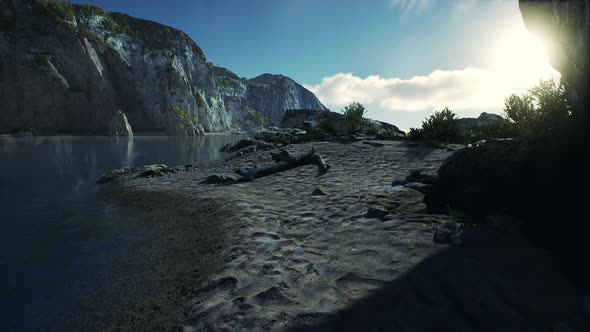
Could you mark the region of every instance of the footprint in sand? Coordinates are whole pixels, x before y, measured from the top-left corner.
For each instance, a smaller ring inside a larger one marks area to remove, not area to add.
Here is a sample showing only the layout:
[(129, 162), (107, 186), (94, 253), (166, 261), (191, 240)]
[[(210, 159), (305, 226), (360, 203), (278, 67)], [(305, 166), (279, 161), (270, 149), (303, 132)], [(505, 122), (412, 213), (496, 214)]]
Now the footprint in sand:
[(262, 232), (256, 232), (251, 235), (252, 238), (264, 240), (279, 240), (280, 238), (279, 236), (274, 234)]
[(293, 301), (286, 296), (277, 286), (273, 286), (268, 289), (259, 293), (255, 296), (255, 300), (261, 305), (267, 305), (271, 304), (280, 305), (284, 305), (293, 303)]
[(246, 297), (241, 296), (234, 299), (233, 298), (233, 303), (240, 311), (244, 312), (250, 310), (254, 308), (253, 306), (246, 302)]
[(364, 277), (358, 275), (354, 273), (349, 272), (344, 275), (336, 279), (335, 282), (338, 288), (344, 287), (347, 288), (367, 288), (368, 285), (370, 289), (371, 288), (380, 286), (386, 283), (386, 281), (382, 280)]
[(313, 212), (306, 212), (302, 214), (301, 217), (305, 218), (314, 217), (317, 215)]
[(206, 301), (214, 301), (214, 299), (222, 298), (233, 292), (237, 285), (238, 281), (235, 277), (224, 277), (213, 282), (206, 286), (196, 290), (187, 290), (182, 292), (190, 294), (182, 294), (193, 296), (194, 298), (191, 302), (191, 304), (184, 313), (185, 321), (191, 323), (195, 323), (211, 314), (215, 308), (213, 307), (203, 311), (202, 310), (201, 304)]
[(228, 293), (234, 290), (237, 284), (238, 280), (233, 277), (226, 277), (219, 279), (208, 285), (202, 288), (193, 291), (191, 295), (198, 297), (203, 297), (210, 298), (214, 296), (217, 296)]

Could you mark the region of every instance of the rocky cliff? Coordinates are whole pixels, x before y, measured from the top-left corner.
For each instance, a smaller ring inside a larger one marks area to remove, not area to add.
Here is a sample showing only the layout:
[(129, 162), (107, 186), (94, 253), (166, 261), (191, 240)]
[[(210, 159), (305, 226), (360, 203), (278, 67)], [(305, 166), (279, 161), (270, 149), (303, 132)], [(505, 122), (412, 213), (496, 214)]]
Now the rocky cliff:
[(240, 78), (229, 70), (214, 65), (206, 59), (201, 49), (184, 32), (153, 22), (134, 18), (124, 14), (106, 12), (96, 7), (85, 5), (80, 6), (54, 0), (0, 0), (0, 129), (0, 133), (12, 133), (28, 129), (36, 134), (112, 134), (112, 124), (125, 115), (134, 132), (161, 132), (171, 135), (190, 135), (205, 132), (234, 132), (247, 131), (260, 124), (251, 122), (252, 113), (266, 124), (279, 123), (285, 110), (295, 108), (326, 109), (313, 94), (289, 78), (279, 75), (265, 74), (253, 79)]
[(585, 111), (581, 112), (587, 122), (590, 118), (588, 111), (590, 84), (590, 56), (589, 52), (590, 46), (590, 0), (560, 0), (544, 1), (520, 0), (519, 4), (524, 23), (531, 32), (541, 38), (549, 41), (550, 46), (549, 57), (552, 66), (561, 73), (563, 82), (572, 94), (572, 100), (578, 108)]

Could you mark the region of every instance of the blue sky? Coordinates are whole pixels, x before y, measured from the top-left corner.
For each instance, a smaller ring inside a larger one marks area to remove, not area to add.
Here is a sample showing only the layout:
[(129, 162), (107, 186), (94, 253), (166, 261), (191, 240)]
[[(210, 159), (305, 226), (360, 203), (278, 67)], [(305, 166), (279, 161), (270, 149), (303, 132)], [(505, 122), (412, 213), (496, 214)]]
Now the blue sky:
[(187, 32), (203, 50), (208, 59), (218, 65), (228, 68), (240, 76), (251, 78), (266, 72), (286, 75), (309, 88), (332, 110), (338, 110), (353, 99), (364, 103), (369, 111), (368, 116), (396, 124), (404, 129), (419, 125), (421, 120), (435, 109), (447, 106), (465, 116), (477, 114), (482, 111), (501, 112), (503, 98), (512, 91), (522, 91), (539, 77), (556, 76), (543, 57), (530, 62), (531, 50), (538, 47), (525, 30), (519, 13), (517, 0), (288, 0), (171, 0), (167, 1), (127, 0), (80, 0), (72, 2), (93, 4), (109, 11), (123, 12), (137, 17), (156, 21)]

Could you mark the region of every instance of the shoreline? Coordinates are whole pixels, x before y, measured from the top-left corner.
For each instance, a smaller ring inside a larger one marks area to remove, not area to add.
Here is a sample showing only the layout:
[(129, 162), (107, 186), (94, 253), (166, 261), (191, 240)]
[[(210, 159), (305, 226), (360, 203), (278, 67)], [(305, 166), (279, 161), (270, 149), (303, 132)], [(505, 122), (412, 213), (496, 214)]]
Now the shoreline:
[[(268, 151), (261, 151), (224, 161), (220, 160), (194, 164), (194, 170), (152, 178), (138, 178), (102, 188), (102, 196), (112, 202), (138, 212), (143, 220), (166, 234), (178, 234), (175, 241), (159, 242), (160, 250), (170, 253), (172, 261), (161, 262), (161, 269), (173, 275), (197, 274), (192, 277), (163, 281), (159, 285), (166, 295), (169, 310), (157, 314), (163, 327), (194, 331), (203, 329), (224, 330), (272, 330), (333, 321), (335, 313), (355, 312), (356, 303), (364, 303), (390, 289), (410, 289), (403, 291), (417, 313), (432, 301), (460, 301), (464, 285), (471, 285), (473, 293), (466, 298), (480, 298), (489, 292), (498, 293), (500, 297), (486, 298), (485, 311), (477, 305), (452, 313), (451, 321), (462, 322), (475, 315), (483, 322), (505, 321), (506, 326), (532, 327), (522, 320), (522, 314), (545, 327), (552, 327), (555, 320), (569, 321), (575, 327), (587, 327), (579, 315), (571, 314), (577, 300), (576, 290), (555, 271), (556, 266), (546, 253), (519, 239), (499, 241), (504, 235), (476, 236), (459, 248), (435, 244), (432, 240), (436, 228), (448, 220), (448, 216), (427, 214), (419, 192), (405, 187), (391, 187), (392, 181), (404, 179), (415, 168), (432, 174), (451, 152), (398, 141), (382, 141), (382, 148), (356, 142), (347, 144), (324, 142), (291, 145), (286, 149), (294, 153), (306, 151), (313, 145), (332, 167), (326, 175), (316, 178), (314, 166), (310, 165), (248, 182), (229, 185), (200, 184), (201, 180), (214, 173), (230, 173), (238, 165), (272, 163)], [(189, 228), (211, 242), (196, 241), (181, 230)], [(382, 304), (399, 314), (392, 319), (403, 318), (398, 302)], [(315, 196), (311, 193), (320, 186), (330, 191), (328, 196)], [(530, 286), (535, 271), (543, 271), (545, 278)], [(556, 309), (535, 305), (538, 301), (559, 305)], [(196, 254), (191, 256), (174, 249), (174, 244)], [(517, 251), (527, 260), (505, 259), (506, 255), (518, 256)], [(427, 315), (413, 325), (438, 319)], [(376, 211), (387, 210), (383, 216), (371, 215), (371, 207)], [(146, 313), (135, 311), (139, 321), (145, 320)], [(133, 326), (145, 329), (151, 326), (141, 323)], [(414, 278), (418, 278), (420, 286), (412, 286)], [(506, 271), (506, 276), (496, 274), (499, 270)], [(218, 225), (221, 229), (208, 235)]]

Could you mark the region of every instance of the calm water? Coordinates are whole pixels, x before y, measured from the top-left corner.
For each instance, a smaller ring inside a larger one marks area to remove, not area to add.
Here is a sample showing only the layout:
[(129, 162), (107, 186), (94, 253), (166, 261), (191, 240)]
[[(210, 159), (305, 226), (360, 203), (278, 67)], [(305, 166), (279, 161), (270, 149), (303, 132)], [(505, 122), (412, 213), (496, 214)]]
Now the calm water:
[(0, 330), (29, 330), (42, 328), (46, 322), (68, 312), (72, 315), (96, 308), (96, 293), (83, 291), (89, 289), (108, 292), (108, 277), (117, 277), (141, 265), (141, 258), (133, 257), (133, 248), (154, 236), (147, 227), (126, 212), (108, 203), (99, 201), (94, 197), (98, 187), (93, 181), (106, 170), (128, 166), (159, 163), (178, 165), (222, 158), (218, 151), (221, 146), (238, 138), (234, 135), (209, 135), (202, 137), (137, 137), (133, 138), (83, 137), (0, 138)]

